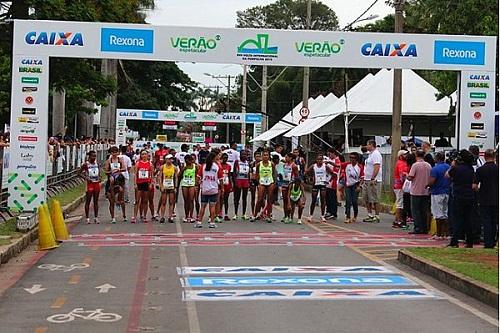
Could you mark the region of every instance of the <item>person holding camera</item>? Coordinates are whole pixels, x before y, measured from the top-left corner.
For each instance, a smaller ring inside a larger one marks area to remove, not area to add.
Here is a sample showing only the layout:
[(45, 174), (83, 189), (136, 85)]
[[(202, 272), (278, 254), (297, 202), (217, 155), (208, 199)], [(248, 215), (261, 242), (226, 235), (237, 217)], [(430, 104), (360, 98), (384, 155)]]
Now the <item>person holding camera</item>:
[(448, 247), (459, 247), (459, 238), (465, 231), (466, 248), (473, 248), (474, 237), (472, 221), (472, 215), (474, 196), (473, 188), (474, 174), (473, 163), (474, 165), (474, 156), (468, 150), (464, 149), (459, 152), (457, 157), (452, 163), (447, 175), (451, 179), (454, 203), (453, 206), (455, 211), (453, 215), (454, 217), (454, 223), (452, 237)]
[(484, 155), (485, 163), (477, 169), (474, 184), (474, 188), (478, 193), (478, 197), (481, 221), (483, 225), (484, 237), (484, 248), (495, 248), (495, 238), (499, 219), (498, 215), (499, 201), (499, 169), (497, 164), (495, 164), (495, 151), (492, 149), (487, 149)]

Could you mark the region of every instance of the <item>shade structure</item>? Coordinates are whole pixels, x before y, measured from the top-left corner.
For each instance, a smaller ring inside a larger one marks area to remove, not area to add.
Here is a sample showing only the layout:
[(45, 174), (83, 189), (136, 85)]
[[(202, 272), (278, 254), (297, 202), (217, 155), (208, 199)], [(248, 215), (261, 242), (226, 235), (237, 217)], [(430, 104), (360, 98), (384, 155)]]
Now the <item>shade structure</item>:
[[(376, 116), (388, 116), (392, 115), (392, 102), (393, 70), (382, 69), (375, 75), (371, 77), (368, 75), (347, 92), (347, 105), (345, 95), (340, 97), (338, 101), (319, 112), (317, 117), (309, 119), (285, 134), (286, 137), (306, 135), (315, 131), (330, 122), (341, 114), (353, 115)], [(412, 70), (404, 69), (402, 72), (402, 116), (444, 116), (448, 115), (450, 106), (450, 98), (435, 99), (439, 91)]]
[[(295, 106), (292, 110), (283, 117), (283, 120), (280, 120), (267, 131), (261, 134), (255, 138), (251, 140), (251, 142), (262, 141), (267, 141), (272, 139), (280, 135), (293, 128), (300, 121), (301, 117), (299, 112), (302, 107), (302, 102)], [(311, 110), (316, 105), (322, 102), (326, 98), (320, 94), (317, 98), (309, 98), (308, 102), (308, 106)], [(335, 97), (332, 93), (333, 97), (329, 97), (329, 100), (331, 100)]]

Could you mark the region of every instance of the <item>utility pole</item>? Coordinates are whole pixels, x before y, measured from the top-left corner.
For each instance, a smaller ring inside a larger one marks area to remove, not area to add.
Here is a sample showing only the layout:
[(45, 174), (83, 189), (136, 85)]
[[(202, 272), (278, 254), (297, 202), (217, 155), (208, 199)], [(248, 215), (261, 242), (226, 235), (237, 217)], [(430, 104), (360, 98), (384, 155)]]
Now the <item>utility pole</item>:
[[(391, 163), (390, 170), (394, 169), (397, 159), (397, 154), (400, 149), (401, 135), (402, 111), (402, 69), (394, 69), (393, 92), (393, 106), (391, 144)], [(404, 0), (394, 0), (395, 10), (395, 33), (403, 33), (403, 8)]]
[(262, 81), (261, 88), (262, 92), (261, 101), (261, 112), (263, 116), (262, 127), (262, 133), (268, 130), (267, 108), (267, 92), (268, 88), (267, 83), (267, 66), (264, 65), (262, 69)]
[[(243, 65), (243, 72), (242, 93), (242, 114), (243, 120), (245, 120), (246, 116), (247, 91), (246, 86), (247, 88), (247, 65)], [(245, 145), (246, 141), (246, 122), (244, 121), (242, 123), (241, 137), (240, 141), (243, 146)]]
[[(302, 98), (303, 100), (302, 107), (307, 108), (308, 108), (309, 90), (309, 89), (310, 67), (304, 67), (303, 72), (303, 91)], [(308, 0), (307, 3), (306, 24), (306, 30), (310, 30), (311, 26), (311, 0)], [(307, 139), (306, 146), (308, 147), (310, 144), (310, 135), (307, 135)]]
[[(231, 76), (229, 75), (227, 76), (228, 82), (227, 90), (228, 88), (227, 97), (227, 105), (226, 112), (230, 113), (230, 92)], [(226, 142), (229, 143), (230, 141), (230, 128), (229, 123), (226, 123)]]

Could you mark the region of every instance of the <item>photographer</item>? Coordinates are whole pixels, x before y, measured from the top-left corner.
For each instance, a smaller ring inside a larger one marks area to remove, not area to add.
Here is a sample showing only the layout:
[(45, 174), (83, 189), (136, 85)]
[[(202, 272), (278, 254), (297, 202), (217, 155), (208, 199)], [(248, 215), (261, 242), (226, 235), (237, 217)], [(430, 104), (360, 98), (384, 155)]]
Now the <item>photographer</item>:
[(469, 151), (464, 149), (459, 152), (457, 158), (452, 162), (450, 170), (446, 174), (450, 179), (451, 177), (453, 195), (454, 219), (453, 232), (449, 247), (459, 247), (458, 242), (459, 237), (465, 231), (466, 248), (472, 248), (474, 240), (472, 221), (472, 214), (474, 195), (473, 191), (474, 169), (473, 170), (474, 157)]

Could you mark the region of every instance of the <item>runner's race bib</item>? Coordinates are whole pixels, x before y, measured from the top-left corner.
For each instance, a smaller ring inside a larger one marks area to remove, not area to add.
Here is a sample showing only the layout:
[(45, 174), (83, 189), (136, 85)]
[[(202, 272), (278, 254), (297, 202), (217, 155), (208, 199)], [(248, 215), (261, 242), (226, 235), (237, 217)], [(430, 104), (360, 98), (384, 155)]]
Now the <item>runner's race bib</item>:
[(268, 176), (264, 177), (261, 176), (260, 179), (260, 184), (262, 185), (266, 185), (266, 186), (271, 184), (272, 183), (271, 179), (272, 178)]
[(115, 163), (117, 162), (113, 162), (112, 164), (111, 162), (111, 170), (115, 170), (118, 169), (118, 171), (121, 167), (121, 164), (119, 162)]
[(149, 179), (149, 170), (144, 170), (140, 169), (138, 175), (139, 175), (139, 179)]
[(249, 167), (246, 165), (241, 165), (240, 163), (239, 169), (239, 173), (245, 175), (249, 173)]
[(283, 179), (288, 182), (291, 181), (291, 173), (284, 173), (284, 177)]
[(183, 181), (183, 186), (194, 186), (195, 184), (195, 180), (192, 178), (184, 178)]
[(174, 187), (174, 180), (170, 178), (167, 178), (163, 180), (163, 184), (164, 188), (169, 189), (175, 188)]
[(224, 176), (223, 180), (223, 184), (225, 185), (229, 185), (230, 183), (229, 178), (228, 176)]
[(94, 179), (98, 178), (99, 174), (99, 169), (96, 167), (92, 167), (88, 169), (88, 172), (89, 178)]

